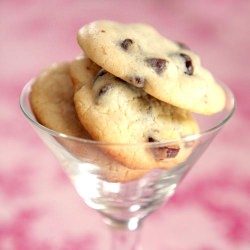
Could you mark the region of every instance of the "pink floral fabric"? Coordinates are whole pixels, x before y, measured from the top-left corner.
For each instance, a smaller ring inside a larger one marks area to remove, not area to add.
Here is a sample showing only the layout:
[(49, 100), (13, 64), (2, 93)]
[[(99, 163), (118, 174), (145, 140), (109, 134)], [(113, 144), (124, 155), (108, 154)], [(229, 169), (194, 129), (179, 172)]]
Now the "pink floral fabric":
[(49, 0), (40, 1), (24, 0), (1, 0), (0, 5), (0, 172), (0, 250), (7, 250), (53, 250), (99, 250), (109, 249), (111, 239), (108, 229), (103, 224), (99, 215), (87, 207), (78, 196), (60, 167), (58, 162), (34, 132), (21, 113), (18, 102), (21, 90), (27, 81), (53, 62), (67, 61), (81, 53), (76, 41), (77, 30), (85, 23), (98, 19), (110, 19), (125, 22), (145, 22), (154, 26), (167, 36), (175, 40), (184, 41), (192, 49), (200, 54), (204, 65), (212, 71), (216, 77), (230, 86), (236, 96), (237, 104), (235, 115), (222, 131), (180, 186), (174, 197), (158, 211), (150, 216), (144, 225), (141, 242), (144, 250), (250, 250), (250, 167), (249, 163), (250, 133), (249, 127), (250, 115), (250, 72), (249, 68), (250, 62), (250, 2), (246, 0), (235, 1), (231, 0), (204, 1), (192, 0), (187, 1), (153, 0), (136, 1), (94, 0)]

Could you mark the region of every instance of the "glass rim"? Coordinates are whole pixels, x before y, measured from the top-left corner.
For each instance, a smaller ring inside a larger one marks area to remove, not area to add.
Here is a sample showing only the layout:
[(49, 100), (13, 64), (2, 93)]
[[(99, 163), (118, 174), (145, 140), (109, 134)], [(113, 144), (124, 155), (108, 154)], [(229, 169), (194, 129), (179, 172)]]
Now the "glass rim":
[[(213, 126), (206, 129), (202, 130), (198, 133), (185, 136), (178, 138), (179, 139), (168, 140), (157, 142), (152, 142), (126, 143), (110, 142), (87, 139), (77, 137), (68, 135), (54, 130), (47, 127), (38, 122), (33, 114), (33, 112), (29, 112), (26, 107), (25, 102), (25, 98), (28, 98), (32, 84), (33, 84), (35, 79), (34, 78), (27, 82), (27, 83), (22, 89), (19, 101), (20, 107), (22, 111), (25, 116), (32, 124), (41, 129), (47, 133), (53, 136), (71, 140), (84, 143), (95, 144), (102, 146), (108, 145), (109, 146), (126, 146), (151, 145), (149, 146), (156, 145), (177, 144), (181, 142), (187, 142), (195, 140), (208, 134), (216, 131), (223, 127), (232, 116), (235, 110), (236, 105), (235, 98), (232, 92), (229, 87), (222, 83), (220, 85), (226, 93), (227, 99), (230, 99), (232, 104), (231, 108), (223, 118)], [(206, 116), (208, 115), (203, 115)]]

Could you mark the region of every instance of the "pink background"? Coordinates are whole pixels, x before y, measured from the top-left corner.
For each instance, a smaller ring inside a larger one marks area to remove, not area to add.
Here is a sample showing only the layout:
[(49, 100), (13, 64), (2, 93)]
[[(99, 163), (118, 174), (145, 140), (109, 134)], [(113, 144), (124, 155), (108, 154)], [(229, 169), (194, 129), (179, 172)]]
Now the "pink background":
[(250, 166), (249, 162), (250, 146), (250, 100), (249, 96), (250, 88), (250, 1), (246, 0), (177, 1), (151, 0), (140, 1), (90, 0), (59, 1), (55, 0), (34, 1), (28, 0), (0, 0), (0, 155), (0, 250), (42, 250), (101, 250), (109, 249), (111, 239), (107, 228), (103, 225), (99, 215), (84, 205), (63, 173), (57, 161), (31, 128), (21, 113), (18, 102), (20, 91), (27, 81), (53, 62), (70, 60), (81, 52), (76, 42), (76, 32), (84, 24), (96, 19), (111, 19), (119, 21), (138, 21), (150, 23), (167, 36), (175, 40), (183, 41), (200, 54), (204, 65), (212, 71), (216, 77), (228, 84), (234, 92), (237, 100), (237, 109), (233, 118), (226, 126), (180, 186), (176, 194), (167, 205), (151, 216), (145, 224), (142, 234), (142, 244), (145, 250), (250, 250)]

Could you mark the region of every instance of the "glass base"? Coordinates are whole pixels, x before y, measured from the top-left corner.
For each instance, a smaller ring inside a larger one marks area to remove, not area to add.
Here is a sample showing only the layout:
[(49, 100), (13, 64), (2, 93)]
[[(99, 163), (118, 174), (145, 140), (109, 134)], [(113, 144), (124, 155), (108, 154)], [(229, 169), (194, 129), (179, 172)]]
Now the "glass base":
[(125, 230), (134, 231), (139, 229), (142, 223), (143, 219), (144, 218), (139, 218), (135, 217), (131, 218), (128, 220), (121, 220), (113, 218), (108, 217), (105, 215), (103, 215), (104, 222), (109, 226), (115, 229), (121, 230)]

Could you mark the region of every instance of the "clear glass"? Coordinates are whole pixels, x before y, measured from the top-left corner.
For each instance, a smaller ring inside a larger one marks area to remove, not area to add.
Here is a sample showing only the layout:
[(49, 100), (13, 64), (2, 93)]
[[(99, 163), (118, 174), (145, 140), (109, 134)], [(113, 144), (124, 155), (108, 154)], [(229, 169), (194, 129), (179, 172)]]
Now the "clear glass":
[[(49, 129), (38, 123), (35, 118), (30, 107), (29, 98), (30, 91), (33, 81), (30, 81), (24, 88), (21, 94), (20, 103), (21, 108), (25, 116), (33, 126), (42, 139), (54, 153), (61, 163), (65, 171), (70, 178), (76, 190), (87, 205), (102, 214), (104, 222), (110, 227), (113, 237), (112, 250), (133, 249), (141, 249), (138, 244), (139, 230), (144, 220), (148, 215), (156, 210), (173, 195), (177, 186), (197, 160), (203, 153), (219, 131), (223, 127), (233, 114), (235, 106), (234, 98), (231, 92), (226, 86), (222, 85), (226, 94), (226, 106), (221, 112), (214, 115), (207, 116), (201, 115), (195, 115), (200, 127), (201, 133), (192, 135), (173, 141), (133, 144), (119, 144), (99, 142), (91, 140), (86, 140), (65, 135)], [(183, 160), (174, 162), (170, 169), (168, 162), (159, 169), (152, 165), (150, 170), (141, 169), (139, 170), (133, 170), (114, 159), (107, 153), (111, 147), (116, 149), (136, 151), (143, 150), (155, 150), (174, 145), (180, 145), (188, 152)]]

